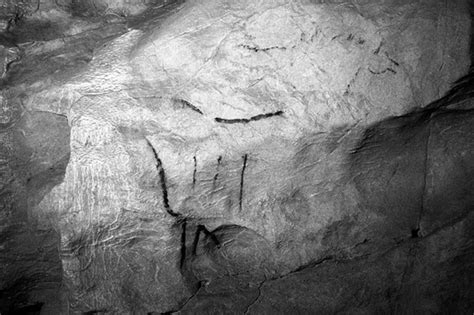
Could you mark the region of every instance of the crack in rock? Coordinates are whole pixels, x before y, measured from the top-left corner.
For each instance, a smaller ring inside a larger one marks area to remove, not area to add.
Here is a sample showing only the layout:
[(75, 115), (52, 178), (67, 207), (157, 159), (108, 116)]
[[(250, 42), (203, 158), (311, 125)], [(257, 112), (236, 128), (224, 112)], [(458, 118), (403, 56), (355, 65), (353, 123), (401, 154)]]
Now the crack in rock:
[(260, 298), (262, 293), (261, 289), (263, 285), (268, 281), (266, 280), (264, 280), (260, 282), (257, 288), (258, 291), (257, 296), (246, 308), (246, 310), (244, 312), (245, 315), (248, 314), (249, 314), (250, 310), (251, 307), (257, 303)]
[(416, 229), (412, 230), (412, 237), (415, 238), (421, 236), (421, 225), (422, 217), (425, 209), (425, 201), (427, 197), (427, 180), (428, 174), (429, 152), (429, 148), (431, 136), (431, 121), (432, 113), (429, 114), (428, 127), (427, 125), (428, 133), (427, 138), (425, 143), (424, 154), (425, 152), (424, 160), (424, 164), (422, 190), (421, 202), (419, 215)]

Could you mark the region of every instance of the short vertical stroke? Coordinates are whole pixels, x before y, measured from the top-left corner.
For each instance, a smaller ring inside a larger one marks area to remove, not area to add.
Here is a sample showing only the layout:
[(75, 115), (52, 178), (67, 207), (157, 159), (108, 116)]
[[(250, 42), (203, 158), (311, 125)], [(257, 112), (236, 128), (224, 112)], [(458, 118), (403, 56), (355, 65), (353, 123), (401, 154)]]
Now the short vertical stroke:
[(219, 174), (220, 165), (222, 160), (222, 156), (219, 156), (217, 160), (216, 174), (214, 175), (213, 182), (213, 190), (215, 190), (217, 181)]
[(193, 178), (192, 183), (193, 189), (194, 189), (196, 182), (197, 166), (197, 160), (196, 156), (193, 157), (194, 165)]
[(185, 217), (182, 221), (181, 226), (182, 224), (181, 239), (181, 249), (180, 268), (182, 269), (184, 266), (186, 259), (186, 242), (187, 224), (187, 220)]
[(243, 164), (241, 174), (240, 188), (239, 199), (239, 209), (241, 212), (242, 208), (243, 191), (244, 185), (244, 179), (245, 171), (247, 166), (248, 154), (245, 154), (243, 157)]
[(163, 164), (157, 153), (155, 149), (149, 140), (145, 138), (148, 146), (151, 150), (153, 154), (156, 164), (156, 166), (161, 184), (162, 197), (163, 203), (165, 209), (168, 214), (175, 218), (176, 222), (181, 225), (181, 247), (180, 252), (181, 256), (180, 261), (180, 266), (182, 269), (185, 263), (186, 255), (186, 243), (187, 223), (187, 219), (181, 213), (172, 211), (169, 201), (166, 180), (166, 176)]

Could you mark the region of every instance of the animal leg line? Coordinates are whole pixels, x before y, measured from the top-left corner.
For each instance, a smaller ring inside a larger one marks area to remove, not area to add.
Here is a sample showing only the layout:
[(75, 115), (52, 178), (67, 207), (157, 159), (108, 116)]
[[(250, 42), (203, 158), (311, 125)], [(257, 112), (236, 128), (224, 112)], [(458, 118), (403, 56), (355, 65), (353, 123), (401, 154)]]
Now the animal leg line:
[(156, 162), (156, 168), (158, 172), (161, 184), (161, 185), (163, 204), (167, 213), (174, 217), (180, 217), (183, 216), (179, 213), (172, 210), (169, 203), (168, 193), (166, 181), (166, 177), (162, 162), (157, 153), (155, 149), (148, 139), (145, 139), (149, 147), (152, 151)]

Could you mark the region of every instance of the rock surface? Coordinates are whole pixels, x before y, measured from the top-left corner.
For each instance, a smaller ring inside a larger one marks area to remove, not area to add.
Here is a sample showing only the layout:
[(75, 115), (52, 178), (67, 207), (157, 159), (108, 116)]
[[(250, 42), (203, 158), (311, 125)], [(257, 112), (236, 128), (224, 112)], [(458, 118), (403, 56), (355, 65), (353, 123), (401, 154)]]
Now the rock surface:
[[(214, 313), (308, 313), (473, 312), (474, 303), (473, 170), (473, 123), (470, 81), (462, 82), (446, 98), (420, 110), (448, 92), (452, 82), (466, 73), (469, 65), (470, 16), (466, 1), (384, 1), (376, 5), (368, 1), (218, 1), (194, 0), (162, 6), (167, 2), (85, 1), (79, 9), (75, 1), (41, 2), (44, 7), (8, 31), (22, 59), (8, 67), (3, 84), (4, 105), (2, 115), (2, 144), (16, 146), (20, 152), (6, 155), (4, 205), (0, 219), (0, 245), (5, 254), (0, 300), (6, 312), (44, 303), (43, 313)], [(49, 291), (14, 287), (25, 283), (11, 271), (28, 270), (30, 279), (53, 283)], [(47, 259), (31, 268), (38, 254), (29, 249), (38, 245)], [(12, 266), (17, 251), (25, 264)], [(55, 303), (61, 278), (64, 296)], [(28, 32), (36, 25), (52, 32)], [(29, 232), (33, 234), (23, 246), (18, 245)], [(11, 297), (13, 291), (30, 294), (23, 297)], [(16, 223), (24, 228), (9, 233)], [(37, 152), (32, 159), (24, 152)]]

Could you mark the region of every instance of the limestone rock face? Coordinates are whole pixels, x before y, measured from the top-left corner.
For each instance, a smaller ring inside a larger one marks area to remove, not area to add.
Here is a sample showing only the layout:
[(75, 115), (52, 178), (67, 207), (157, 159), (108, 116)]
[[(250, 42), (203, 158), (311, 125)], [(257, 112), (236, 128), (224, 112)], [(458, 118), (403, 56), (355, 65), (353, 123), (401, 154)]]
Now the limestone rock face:
[[(46, 178), (39, 181), (47, 195), (35, 198), (26, 209), (38, 230), (57, 231), (51, 239), (58, 242), (64, 298), (61, 312), (145, 313), (186, 312), (285, 313), (291, 311), (345, 312), (444, 311), (456, 308), (448, 300), (457, 299), (458, 310), (471, 310), (473, 294), (472, 280), (458, 289), (447, 276), (473, 274), (472, 195), (472, 105), (469, 99), (448, 97), (426, 109), (421, 108), (444, 95), (455, 80), (468, 72), (470, 19), (466, 1), (379, 1), (230, 1), (191, 0), (181, 4), (161, 6), (128, 20), (90, 20), (67, 15), (74, 1), (49, 11), (72, 20), (65, 39), (44, 38), (41, 42), (18, 45), (25, 57), (8, 70), (4, 82), (5, 102), (22, 104), (16, 111), (4, 111), (11, 116), (37, 112), (61, 120), (61, 128), (51, 127), (69, 142), (49, 146), (56, 151), (39, 149), (39, 159), (53, 165), (70, 151), (64, 173), (59, 174), (54, 189)], [(128, 6), (125, 1), (85, 1), (138, 14), (153, 3), (139, 0)], [(23, 125), (6, 117), (4, 134)], [(48, 131), (38, 130), (39, 144), (44, 142)], [(431, 293), (432, 287), (442, 287), (447, 291)], [(77, 11), (85, 16), (89, 7)], [(18, 25), (17, 37), (24, 33)], [(26, 142), (33, 147), (35, 137)], [(416, 291), (412, 284), (422, 282)]]
[(62, 181), (69, 156), (69, 128), (66, 117), (50, 113), (33, 111), (22, 114), (18, 103), (11, 103), (3, 98), (3, 118), (1, 127), (0, 204), (0, 312), (7, 314), (20, 313), (30, 307), (40, 307), (46, 303), (45, 311), (55, 311), (62, 308), (59, 297), (61, 278), (61, 263), (58, 256), (58, 233), (50, 226), (40, 226), (34, 218), (33, 209), (51, 189)]
[(336, 126), (372, 122), (391, 115), (399, 115), (441, 97), (452, 81), (464, 73), (468, 60), (458, 63), (466, 56), (468, 44), (461, 39), (469, 35), (469, 20), (462, 12), (465, 8), (461, 1), (447, 6), (428, 1), (419, 3), (386, 1), (383, 5), (360, 2), (325, 5), (307, 1), (270, 1), (256, 4), (249, 1), (218, 2), (206, 1), (189, 1), (183, 9), (161, 27), (146, 35), (135, 50), (132, 60), (140, 75), (153, 91), (183, 98), (198, 107), (206, 116), (228, 118), (250, 117), (259, 114), (283, 110), (287, 119), (298, 120), (299, 127), (325, 132)]

